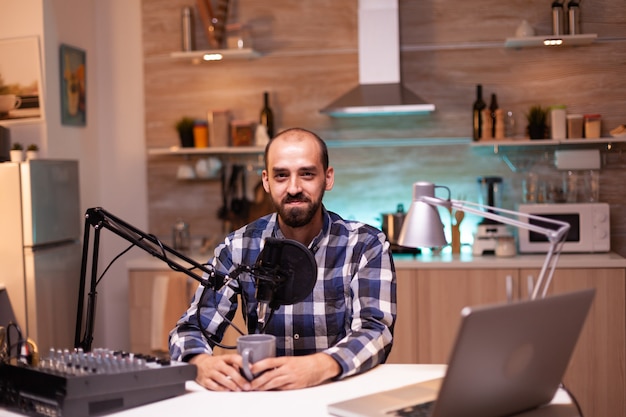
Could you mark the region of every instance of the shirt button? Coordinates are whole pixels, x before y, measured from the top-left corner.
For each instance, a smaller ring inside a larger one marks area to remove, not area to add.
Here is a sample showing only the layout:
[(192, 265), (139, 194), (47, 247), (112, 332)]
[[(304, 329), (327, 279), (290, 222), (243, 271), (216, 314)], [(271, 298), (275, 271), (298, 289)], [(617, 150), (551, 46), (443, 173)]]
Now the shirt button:
[(300, 338), (299, 334), (294, 334), (294, 339), (297, 340)]

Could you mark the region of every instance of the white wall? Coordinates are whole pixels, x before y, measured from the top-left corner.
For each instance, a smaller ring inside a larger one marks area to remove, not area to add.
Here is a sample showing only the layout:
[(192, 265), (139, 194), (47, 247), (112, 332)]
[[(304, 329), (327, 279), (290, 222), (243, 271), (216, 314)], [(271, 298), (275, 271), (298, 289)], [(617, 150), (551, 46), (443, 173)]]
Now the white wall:
[[(96, 56), (98, 73), (96, 85), (98, 107), (96, 117), (98, 122), (97, 153), (99, 164), (99, 176), (98, 181), (99, 197), (91, 206), (99, 205), (141, 230), (146, 230), (148, 222), (147, 211), (146, 150), (144, 128), (144, 110), (141, 8), (141, 0), (90, 0), (96, 5), (94, 18), (97, 44)], [(98, 323), (102, 338), (98, 345), (130, 350), (128, 307), (128, 274), (124, 264), (133, 256), (145, 256), (143, 252), (134, 250), (119, 261), (108, 273), (101, 291), (101, 302), (98, 314), (105, 320)], [(108, 261), (129, 245), (125, 242), (109, 233), (102, 256)]]
[[(43, 157), (62, 159), (77, 159), (80, 163), (82, 212), (91, 207), (100, 206), (142, 230), (147, 227), (146, 155), (145, 150), (142, 45), (141, 30), (141, 0), (0, 0), (0, 39), (27, 36), (39, 36), (42, 45), (43, 67), (43, 95), (45, 110), (45, 122), (9, 126), (12, 140), (41, 144)], [(94, 345), (122, 349), (129, 349), (127, 272), (124, 264), (133, 254), (140, 257), (139, 251), (133, 251), (115, 264), (107, 273), (98, 289), (97, 319)], [(85, 49), (87, 58), (87, 123), (85, 127), (63, 126), (60, 120), (59, 65), (59, 47), (62, 43)], [(100, 272), (120, 252), (128, 246), (127, 242), (104, 230), (101, 237)]]

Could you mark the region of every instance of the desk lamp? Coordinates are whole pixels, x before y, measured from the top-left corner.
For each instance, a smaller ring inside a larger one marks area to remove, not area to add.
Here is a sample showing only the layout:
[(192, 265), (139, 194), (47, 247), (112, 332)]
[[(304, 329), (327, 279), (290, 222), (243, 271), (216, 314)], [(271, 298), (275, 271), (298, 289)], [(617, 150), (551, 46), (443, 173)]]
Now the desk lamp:
[[(570, 227), (569, 223), (553, 219), (470, 202), (450, 199), (450, 191), (448, 187), (436, 185), (432, 183), (419, 181), (413, 184), (413, 200), (402, 227), (398, 241), (399, 245), (410, 247), (439, 247), (447, 244), (444, 234), (444, 228), (436, 206), (452, 208), (493, 220), (509, 225), (528, 230), (545, 236), (549, 243), (549, 248), (536, 284), (533, 289), (531, 299), (535, 299), (541, 291), (541, 298), (545, 297), (553, 276), (554, 270), (564, 242)], [(435, 197), (435, 188), (441, 188), (449, 191), (446, 199)]]

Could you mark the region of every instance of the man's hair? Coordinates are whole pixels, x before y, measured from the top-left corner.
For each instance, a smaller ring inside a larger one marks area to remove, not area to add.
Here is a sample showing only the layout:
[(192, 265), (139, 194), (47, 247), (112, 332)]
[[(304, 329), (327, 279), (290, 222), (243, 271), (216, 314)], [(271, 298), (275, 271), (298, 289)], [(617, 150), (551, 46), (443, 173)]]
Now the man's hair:
[(265, 148), (264, 161), (265, 165), (265, 169), (268, 169), (268, 154), (270, 147), (274, 140), (286, 134), (293, 133), (307, 134), (311, 136), (316, 139), (320, 148), (321, 160), (323, 167), (325, 173), (329, 166), (329, 162), (328, 149), (326, 143), (318, 135), (313, 132), (306, 129), (300, 128), (290, 128), (282, 131), (268, 142)]

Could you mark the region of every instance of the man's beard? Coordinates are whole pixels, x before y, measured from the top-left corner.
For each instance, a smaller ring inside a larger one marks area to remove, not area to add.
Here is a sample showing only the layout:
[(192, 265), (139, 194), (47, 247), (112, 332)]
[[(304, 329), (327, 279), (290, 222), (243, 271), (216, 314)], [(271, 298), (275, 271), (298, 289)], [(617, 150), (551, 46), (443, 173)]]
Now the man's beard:
[[(317, 212), (321, 204), (324, 193), (323, 189), (320, 198), (316, 201), (312, 201), (300, 193), (296, 195), (287, 195), (277, 207), (278, 214), (285, 224), (290, 227), (295, 228), (304, 226), (310, 223), (313, 217)], [(285, 208), (286, 204), (294, 201), (307, 203), (306, 207), (302, 208), (298, 207), (290, 208)]]

